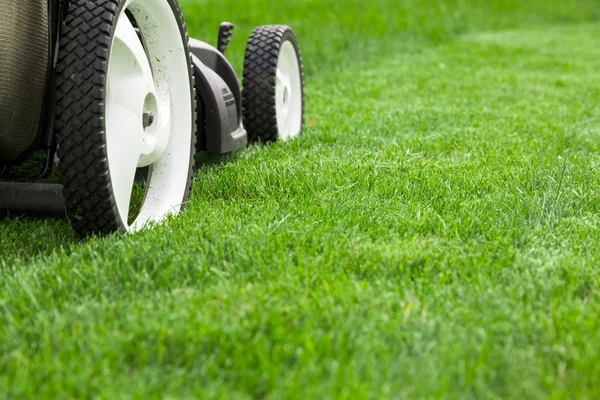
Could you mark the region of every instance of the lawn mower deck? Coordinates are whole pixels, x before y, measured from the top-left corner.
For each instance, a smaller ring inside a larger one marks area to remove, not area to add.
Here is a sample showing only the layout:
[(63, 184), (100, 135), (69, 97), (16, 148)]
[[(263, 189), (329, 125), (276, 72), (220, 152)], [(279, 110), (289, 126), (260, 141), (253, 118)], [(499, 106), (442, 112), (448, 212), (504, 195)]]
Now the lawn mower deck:
[[(182, 210), (189, 198), (197, 151), (215, 154), (230, 153), (253, 142), (270, 142), (289, 139), (300, 134), (303, 126), (304, 98), (302, 62), (296, 37), (289, 27), (277, 25), (255, 28), (246, 48), (242, 91), (237, 77), (225, 54), (234, 29), (231, 23), (223, 23), (219, 28), (216, 47), (196, 39), (189, 39), (177, 0), (7, 0), (0, 3), (0, 38), (4, 47), (0, 57), (0, 208), (7, 215), (67, 215), (77, 233), (82, 236), (136, 231)], [(15, 173), (15, 167), (30, 163), (38, 159), (39, 170)], [(60, 183), (42, 183), (55, 170)]]

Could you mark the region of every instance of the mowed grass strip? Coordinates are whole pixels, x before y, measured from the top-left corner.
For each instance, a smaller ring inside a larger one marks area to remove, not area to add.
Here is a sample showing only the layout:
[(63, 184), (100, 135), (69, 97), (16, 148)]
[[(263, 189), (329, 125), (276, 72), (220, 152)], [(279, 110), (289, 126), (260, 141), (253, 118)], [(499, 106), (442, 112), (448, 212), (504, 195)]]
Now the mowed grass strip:
[[(186, 213), (153, 230), (131, 235), (76, 242), (66, 221), (5, 221), (0, 223), (0, 397), (83, 397), (89, 394), (105, 397), (248, 398), (594, 398), (600, 396), (599, 256), (595, 244), (600, 235), (599, 199), (600, 71), (599, 25), (582, 23), (595, 18), (589, 2), (573, 2), (536, 8), (515, 2), (439, 2), (427, 9), (425, 2), (353, 2), (293, 3), (289, 16), (284, 7), (257, 1), (242, 10), (208, 1), (206, 8), (184, 1), (192, 34), (211, 31), (213, 20), (239, 18), (242, 33), (252, 24), (290, 20), (298, 26), (309, 70), (307, 132), (297, 141), (241, 151), (229, 162), (201, 169)], [(238, 42), (231, 55), (239, 60), (242, 46)], [(341, 32), (356, 39), (345, 46)], [(374, 25), (365, 15), (383, 19)]]

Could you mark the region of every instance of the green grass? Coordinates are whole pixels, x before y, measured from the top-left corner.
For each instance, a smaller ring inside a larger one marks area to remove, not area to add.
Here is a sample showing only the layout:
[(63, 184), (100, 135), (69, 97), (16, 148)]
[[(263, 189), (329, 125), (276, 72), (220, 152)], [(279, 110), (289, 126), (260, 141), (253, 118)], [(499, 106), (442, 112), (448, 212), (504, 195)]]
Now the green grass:
[(231, 58), (240, 66), (244, 40), (253, 25), (276, 22), (293, 24), (300, 39), (307, 68), (307, 132), (297, 141), (241, 151), (231, 162), (205, 167), (197, 176), (190, 205), (184, 214), (153, 230), (133, 235), (77, 241), (66, 221), (0, 221), (0, 398), (287, 398), (310, 399), (341, 398), (598, 398), (600, 394), (600, 91), (600, 11), (595, 1), (357, 0), (250, 1), (241, 8), (238, 2), (181, 0), (192, 36), (213, 39), (220, 19), (239, 23)]

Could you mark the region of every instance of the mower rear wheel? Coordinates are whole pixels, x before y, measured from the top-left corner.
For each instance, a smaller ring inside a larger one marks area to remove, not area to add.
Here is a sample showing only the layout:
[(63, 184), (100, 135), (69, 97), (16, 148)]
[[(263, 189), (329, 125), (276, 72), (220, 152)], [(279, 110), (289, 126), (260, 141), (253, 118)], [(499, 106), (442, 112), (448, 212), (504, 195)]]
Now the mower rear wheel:
[(279, 140), (287, 140), (298, 136), (303, 129), (304, 107), (304, 80), (302, 60), (297, 39), (291, 28), (277, 25), (257, 27), (250, 36), (246, 50), (243, 77), (243, 89), (242, 96), (244, 125), (251, 141), (272, 142)]
[[(196, 103), (190, 50), (183, 16), (176, 0), (71, 0), (62, 35), (57, 70), (57, 137), (59, 165), (68, 215), (76, 232), (83, 236), (91, 234), (108, 234), (116, 231), (132, 232), (180, 211), (189, 197), (195, 156)], [(135, 180), (140, 171), (147, 171), (144, 180)]]

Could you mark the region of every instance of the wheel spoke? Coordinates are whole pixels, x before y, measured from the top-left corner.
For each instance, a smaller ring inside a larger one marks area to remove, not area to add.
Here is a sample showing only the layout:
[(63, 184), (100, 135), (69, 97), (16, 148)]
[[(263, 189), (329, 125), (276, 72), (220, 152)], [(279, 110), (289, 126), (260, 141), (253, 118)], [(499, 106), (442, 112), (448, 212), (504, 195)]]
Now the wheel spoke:
[(109, 101), (107, 105), (107, 148), (109, 168), (111, 176), (111, 181), (115, 197), (123, 223), (127, 223), (131, 195), (140, 153), (141, 144), (143, 136), (143, 132), (138, 120), (139, 116), (118, 103)]
[[(145, 131), (145, 136), (142, 144), (141, 155), (138, 166), (143, 167), (153, 164), (163, 156), (168, 144), (171, 123), (169, 115), (171, 110), (170, 100), (168, 96), (158, 97), (152, 70), (146, 53), (138, 35), (130, 20), (123, 14), (118, 22), (115, 34), (116, 39), (113, 51), (113, 59), (115, 52), (120, 53), (124, 63), (130, 64), (130, 69), (136, 69), (136, 73), (127, 78), (131, 80), (140, 79), (137, 88), (131, 87), (131, 94), (139, 93), (143, 112), (153, 112), (153, 125)], [(141, 107), (136, 103), (135, 108)]]
[(118, 21), (115, 33), (115, 38), (130, 54), (126, 56), (129, 60), (133, 60), (140, 71), (145, 91), (144, 98), (147, 93), (156, 93), (152, 71), (145, 51), (142, 45), (142, 43), (136, 31), (128, 17), (124, 13)]
[(135, 177), (135, 173), (139, 163), (141, 154), (149, 153), (153, 150), (154, 144), (144, 140), (144, 128), (143, 124), (144, 102), (149, 94), (154, 94), (155, 90), (151, 69), (145, 52), (141, 42), (129, 19), (123, 14), (117, 24), (111, 57), (111, 62), (108, 78), (106, 104), (106, 136), (108, 161), (114, 195), (122, 221), (126, 226), (128, 218), (130, 200)]
[(291, 122), (292, 118), (291, 105), (288, 104), (285, 111), (284, 122), (283, 128), (288, 131), (284, 132), (283, 133), (283, 137), (288, 138), (292, 133), (292, 129)]
[(279, 85), (285, 85), (285, 79), (283, 75), (283, 74), (279, 68), (277, 68), (276, 73), (276, 83)]

